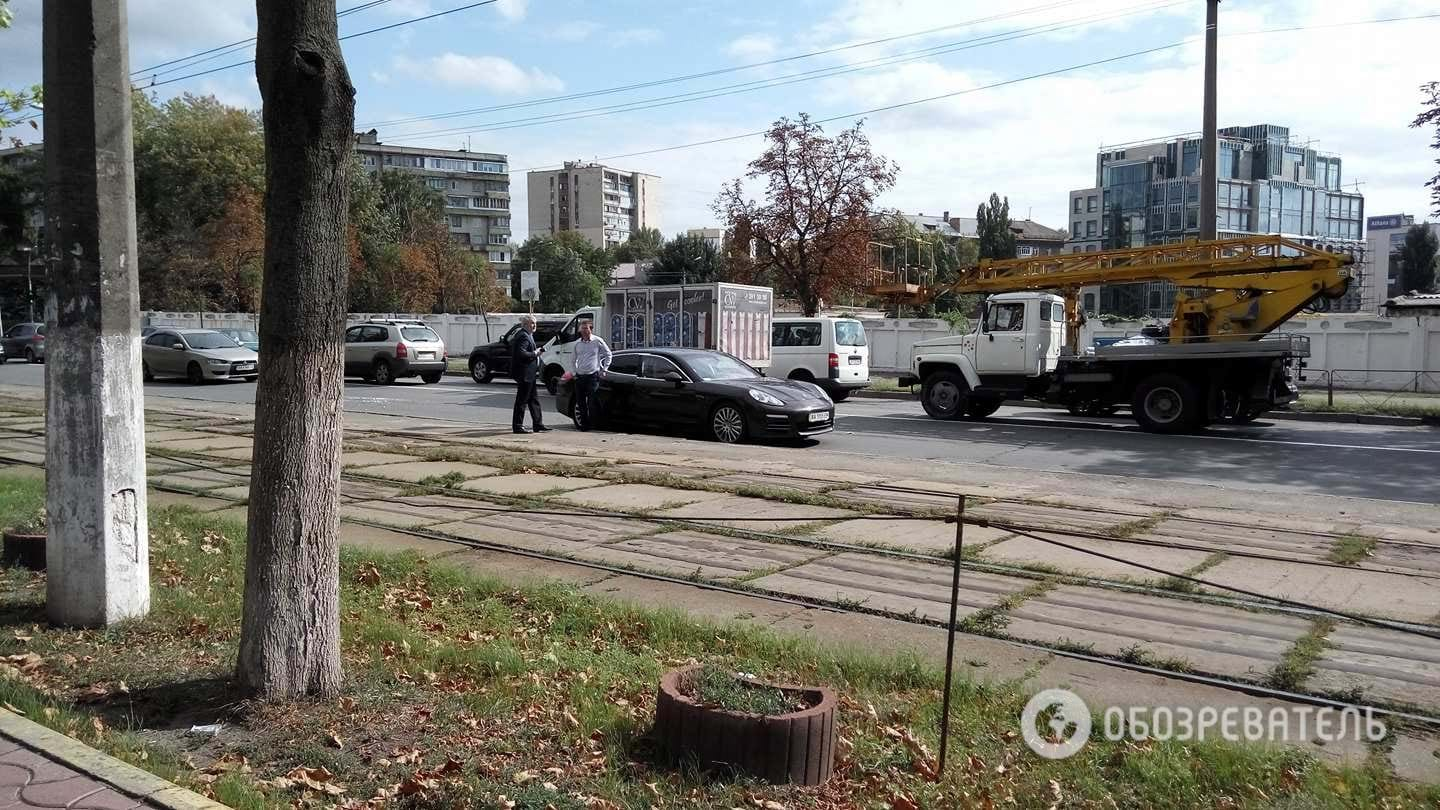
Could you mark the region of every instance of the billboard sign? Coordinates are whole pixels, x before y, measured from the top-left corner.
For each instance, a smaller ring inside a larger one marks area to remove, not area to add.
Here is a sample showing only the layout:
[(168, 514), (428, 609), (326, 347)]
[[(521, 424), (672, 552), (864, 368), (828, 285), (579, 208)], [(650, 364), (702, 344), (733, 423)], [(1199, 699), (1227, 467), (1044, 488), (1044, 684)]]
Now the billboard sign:
[(521, 293), (520, 300), (528, 302), (538, 302), (540, 295), (539, 271), (527, 271), (520, 272), (521, 284)]

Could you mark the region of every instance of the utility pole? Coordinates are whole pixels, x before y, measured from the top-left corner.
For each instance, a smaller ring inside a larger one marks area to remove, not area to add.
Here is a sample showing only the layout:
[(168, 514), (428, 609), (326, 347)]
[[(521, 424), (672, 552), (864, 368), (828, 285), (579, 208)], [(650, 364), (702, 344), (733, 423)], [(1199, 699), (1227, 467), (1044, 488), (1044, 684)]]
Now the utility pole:
[(27, 298), (28, 315), (29, 321), (33, 323), (36, 319), (34, 305), (34, 299), (32, 275), (32, 268), (34, 248), (29, 245), (18, 247), (18, 251), (24, 253), (26, 257), (26, 276)]
[(46, 382), (48, 617), (58, 625), (98, 627), (145, 615), (149, 608), (148, 547), (143, 398), (140, 369), (137, 255), (126, 5), (122, 0), (69, 0), (43, 4), (43, 77), (46, 102), (46, 259), (49, 269)]
[(1217, 105), (1218, 8), (1220, 0), (1206, 0), (1207, 8), (1204, 85), (1200, 204), (1199, 219), (1201, 241), (1217, 239), (1217, 170), (1218, 166)]

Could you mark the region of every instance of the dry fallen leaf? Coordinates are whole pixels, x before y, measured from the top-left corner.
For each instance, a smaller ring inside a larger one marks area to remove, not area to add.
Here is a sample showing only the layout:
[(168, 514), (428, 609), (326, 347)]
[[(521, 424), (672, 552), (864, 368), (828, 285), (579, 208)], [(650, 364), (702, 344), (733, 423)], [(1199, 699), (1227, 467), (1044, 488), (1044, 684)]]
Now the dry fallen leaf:
[(326, 743), (338, 749), (343, 750), (345, 746), (341, 737), (333, 730), (327, 730), (326, 735)]
[(523, 785), (538, 778), (538, 774), (533, 771), (527, 770), (523, 770), (516, 773), (512, 778), (515, 783), (519, 785)]
[(23, 716), (27, 713), (7, 701), (3, 703), (3, 708), (13, 713)]
[(891, 800), (890, 805), (891, 810), (919, 810), (919, 806), (913, 798), (902, 792), (894, 795)]
[(353, 712), (357, 705), (355, 699), (348, 697), (343, 697), (339, 699), (339, 704), (342, 710), (348, 712)]

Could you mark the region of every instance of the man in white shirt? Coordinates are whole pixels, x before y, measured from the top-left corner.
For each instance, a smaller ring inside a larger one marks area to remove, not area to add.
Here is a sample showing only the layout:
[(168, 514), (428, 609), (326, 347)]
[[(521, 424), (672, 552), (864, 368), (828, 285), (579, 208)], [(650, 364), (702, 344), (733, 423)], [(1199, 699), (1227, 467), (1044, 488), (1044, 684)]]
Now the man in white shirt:
[(587, 432), (594, 421), (595, 393), (598, 387), (600, 375), (607, 371), (611, 362), (612, 352), (604, 340), (592, 334), (593, 325), (591, 320), (586, 319), (579, 322), (579, 337), (574, 352), (574, 388), (575, 392), (574, 421), (579, 430)]

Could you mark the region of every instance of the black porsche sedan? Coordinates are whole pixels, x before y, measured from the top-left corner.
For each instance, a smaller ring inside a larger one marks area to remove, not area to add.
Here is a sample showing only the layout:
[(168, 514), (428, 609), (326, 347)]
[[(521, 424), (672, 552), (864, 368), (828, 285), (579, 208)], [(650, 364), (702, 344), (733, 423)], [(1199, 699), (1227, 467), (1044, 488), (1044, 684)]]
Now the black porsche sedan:
[[(617, 351), (607, 373), (602, 377), (597, 394), (597, 426), (644, 425), (677, 428), (698, 428), (717, 441), (733, 443), (749, 438), (803, 438), (830, 432), (834, 426), (834, 405), (827, 393), (812, 383), (766, 377), (736, 357), (722, 352), (693, 349), (654, 348)], [(557, 407), (567, 417), (573, 418), (574, 382), (566, 380), (558, 390)]]

